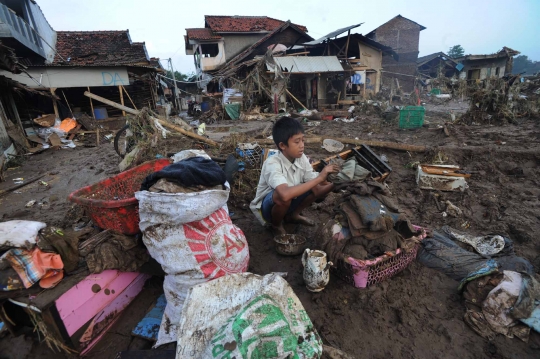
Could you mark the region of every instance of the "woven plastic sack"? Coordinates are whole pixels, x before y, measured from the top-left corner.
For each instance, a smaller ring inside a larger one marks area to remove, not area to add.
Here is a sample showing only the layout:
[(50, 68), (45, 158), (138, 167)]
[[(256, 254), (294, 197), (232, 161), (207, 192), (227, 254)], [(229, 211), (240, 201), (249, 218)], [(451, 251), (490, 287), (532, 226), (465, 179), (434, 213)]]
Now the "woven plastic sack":
[(249, 273), (226, 276), (207, 283), (195, 286), (188, 293), (179, 325), (176, 359), (237, 358), (320, 358), (322, 353), (322, 343), (318, 334), (297, 296), (287, 282), (277, 274), (269, 274), (263, 277)]
[(249, 258), (248, 244), (242, 231), (231, 223), (226, 205), (229, 194), (228, 190), (211, 190), (192, 193), (153, 193), (145, 191), (136, 192), (135, 196), (139, 201), (140, 228), (143, 234), (143, 240), (151, 256), (160, 263), (167, 274), (164, 281), (164, 291), (167, 303), (155, 347), (177, 340), (177, 325), (180, 319), (180, 314), (187, 291), (191, 286), (217, 278), (227, 274), (245, 272), (248, 266)]

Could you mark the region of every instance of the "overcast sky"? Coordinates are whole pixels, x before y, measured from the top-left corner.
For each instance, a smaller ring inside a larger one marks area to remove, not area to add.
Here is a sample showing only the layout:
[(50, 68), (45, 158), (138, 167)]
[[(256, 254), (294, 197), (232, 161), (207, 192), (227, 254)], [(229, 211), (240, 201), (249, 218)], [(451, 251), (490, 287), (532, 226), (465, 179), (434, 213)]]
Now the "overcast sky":
[(132, 41), (145, 42), (149, 55), (163, 59), (172, 58), (174, 67), (182, 72), (194, 71), (193, 57), (185, 54), (184, 42), (185, 28), (204, 27), (204, 15), (234, 15), (267, 16), (307, 26), (308, 32), (315, 39), (339, 28), (363, 22), (362, 26), (352, 31), (365, 34), (399, 14), (426, 27), (420, 34), (420, 57), (439, 51), (446, 52), (451, 45), (462, 44), (466, 54), (483, 54), (496, 52), (505, 46), (515, 49), (533, 60), (540, 61), (540, 0), (476, 0), (472, 1), (396, 0), (341, 0), (337, 1), (319, 0), (276, 0), (272, 1), (246, 0), (224, 1), (146, 0), (36, 0), (54, 30), (80, 31), (95, 30), (129, 30)]

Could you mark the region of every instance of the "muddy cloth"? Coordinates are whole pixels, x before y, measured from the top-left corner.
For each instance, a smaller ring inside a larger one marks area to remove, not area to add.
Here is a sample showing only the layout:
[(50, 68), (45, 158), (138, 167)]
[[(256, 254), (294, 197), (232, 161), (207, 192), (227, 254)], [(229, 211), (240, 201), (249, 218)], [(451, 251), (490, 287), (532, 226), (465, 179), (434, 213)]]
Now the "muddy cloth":
[(328, 181), (337, 184), (360, 181), (365, 179), (372, 174), (369, 171), (358, 164), (355, 157), (351, 157), (351, 158), (341, 164), (341, 170), (336, 174), (330, 174), (327, 178)]
[[(57, 252), (61, 257), (66, 273), (69, 273), (77, 269), (79, 261), (79, 251), (78, 247), (80, 235), (83, 235), (72, 231), (57, 232), (46, 230), (43, 234), (44, 242), (52, 247), (53, 251)], [(43, 249), (41, 242), (39, 242), (38, 246)]]
[(164, 178), (158, 180), (154, 185), (149, 188), (149, 192), (162, 193), (191, 193), (198, 192), (206, 190), (224, 190), (224, 185), (218, 185), (213, 187), (209, 187), (201, 185), (199, 185), (192, 187), (185, 187), (173, 182), (171, 182)]
[(15, 248), (8, 251), (1, 257), (9, 262), (12, 267), (18, 274), (25, 288), (29, 288), (39, 281), (42, 288), (50, 288), (56, 285), (63, 277), (63, 264), (60, 255), (53, 253), (46, 253), (36, 247), (30, 250)]
[(148, 190), (160, 179), (164, 178), (171, 182), (176, 183), (185, 187), (194, 187), (199, 185), (211, 187), (225, 184), (226, 180), (225, 173), (217, 163), (209, 159), (200, 157), (192, 157), (167, 166), (161, 170), (146, 177), (141, 186), (141, 191)]
[(378, 200), (373, 197), (350, 195), (350, 202), (354, 209), (362, 220), (362, 224), (368, 228), (369, 230), (374, 232), (381, 231), (388, 231), (392, 229), (399, 218), (399, 214), (391, 212)]
[[(441, 232), (434, 231), (433, 236), (423, 240), (417, 256), (417, 260), (427, 267), (437, 270), (458, 281), (462, 280), (472, 273), (487, 265), (489, 259), (484, 258), (478, 254), (464, 249)], [(500, 270), (510, 270), (533, 274), (534, 270), (533, 266), (525, 259), (517, 256), (513, 253), (506, 252), (505, 256), (492, 257), (491, 261), (495, 261)]]
[(93, 251), (88, 254), (85, 258), (89, 269), (91, 273), (100, 273), (105, 270), (110, 269), (116, 269), (125, 272), (135, 272), (145, 263), (150, 259), (149, 255), (146, 248), (138, 243), (137, 237), (133, 236), (127, 236), (120, 234), (112, 234), (109, 238), (95, 247)]
[(463, 294), (466, 301), (467, 311), (464, 317), (465, 322), (482, 337), (492, 339), (499, 333), (511, 338), (515, 336), (526, 342), (528, 338), (531, 326), (524, 324), (533, 314), (540, 300), (540, 285), (532, 275), (510, 271), (505, 271), (501, 273), (485, 276), (468, 283)]
[[(394, 252), (398, 247), (406, 251), (413, 249), (417, 243), (415, 237), (418, 233), (412, 226), (409, 220), (399, 210), (387, 188), (381, 184), (370, 180), (362, 182), (352, 183), (343, 186), (346, 190), (341, 198), (335, 200), (337, 204), (334, 209), (335, 217), (323, 226), (317, 236), (319, 239), (317, 245), (327, 253), (331, 261), (335, 263), (346, 255), (362, 260), (375, 258), (389, 252)], [(382, 201), (391, 205), (391, 211)], [(375, 195), (380, 196), (381, 200), (377, 199)]]

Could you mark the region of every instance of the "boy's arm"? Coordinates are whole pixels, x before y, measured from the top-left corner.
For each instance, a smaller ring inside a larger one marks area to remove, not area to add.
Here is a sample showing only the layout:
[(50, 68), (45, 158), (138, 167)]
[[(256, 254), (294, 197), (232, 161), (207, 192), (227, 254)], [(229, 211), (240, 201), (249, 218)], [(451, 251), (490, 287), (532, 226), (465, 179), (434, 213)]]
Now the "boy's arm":
[(307, 192), (322, 183), (326, 181), (328, 174), (333, 173), (339, 172), (339, 167), (336, 165), (328, 165), (321, 171), (317, 177), (306, 182), (295, 186), (289, 186), (286, 184), (282, 184), (275, 187), (275, 191), (280, 200), (286, 202)]

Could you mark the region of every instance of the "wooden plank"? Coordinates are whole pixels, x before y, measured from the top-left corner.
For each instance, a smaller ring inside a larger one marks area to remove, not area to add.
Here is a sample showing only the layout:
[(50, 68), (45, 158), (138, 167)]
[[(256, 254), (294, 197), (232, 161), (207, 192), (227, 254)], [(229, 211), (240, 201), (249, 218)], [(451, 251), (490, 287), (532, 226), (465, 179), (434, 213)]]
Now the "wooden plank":
[(135, 115), (139, 114), (139, 111), (119, 104), (99, 96), (93, 94), (87, 91), (83, 94), (86, 96), (104, 103), (116, 108), (117, 108), (128, 113)]
[(42, 144), (45, 142), (43, 139), (36, 135), (30, 135), (26, 137), (28, 140), (35, 143)]
[(118, 296), (99, 312), (96, 315), (83, 335), (80, 340), (81, 346), (84, 350), (80, 353), (83, 355), (92, 349), (93, 347), (107, 331), (118, 319), (123, 310), (126, 308), (141, 291), (145, 282), (151, 276), (146, 274), (139, 274)]
[(99, 274), (93, 274), (89, 276), (75, 287), (72, 288), (56, 301), (57, 308), (68, 333), (71, 336), (80, 328), (111, 302), (137, 277), (139, 273), (125, 272), (115, 271), (105, 271)]
[(52, 147), (58, 147), (62, 146), (62, 143), (59, 136), (55, 133), (54, 132), (49, 136), (49, 140), (50, 142)]
[(157, 299), (156, 303), (141, 321), (137, 325), (132, 331), (132, 335), (145, 339), (152, 341), (157, 341), (157, 337), (161, 323), (164, 311), (167, 304), (164, 293)]
[(56, 98), (55, 93), (56, 88), (50, 88), (50, 89), (52, 96), (53, 105), (54, 111), (56, 118), (60, 118), (58, 108), (57, 102)]

